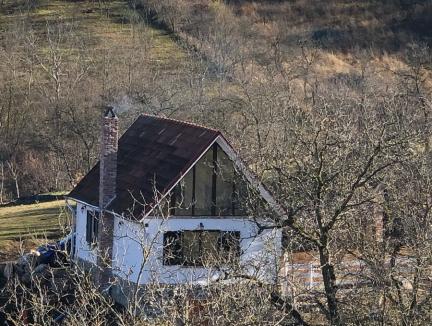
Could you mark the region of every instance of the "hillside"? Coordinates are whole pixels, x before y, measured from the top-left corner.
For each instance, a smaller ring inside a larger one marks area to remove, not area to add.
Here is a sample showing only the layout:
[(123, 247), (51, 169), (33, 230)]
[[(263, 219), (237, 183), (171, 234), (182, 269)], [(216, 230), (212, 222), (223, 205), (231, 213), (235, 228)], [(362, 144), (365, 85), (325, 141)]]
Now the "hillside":
[[(0, 308), (15, 323), (90, 325), (245, 325), (432, 325), (432, 0), (259, 0), (124, 0), (4, 0), (0, 2), (0, 242), (0, 259), (13, 259), (19, 252), (67, 234), (68, 217), (61, 201), (14, 206), (6, 204), (38, 193), (69, 192), (93, 167), (102, 153), (107, 161), (100, 175), (95, 168), (82, 192), (95, 194), (99, 185), (102, 209), (98, 212), (93, 195), (80, 197), (84, 204), (77, 210), (75, 258), (83, 264), (23, 266), (6, 270), (18, 276), (0, 296), (9, 306)], [(158, 116), (136, 123), (117, 153), (117, 120), (122, 134), (141, 113)], [(219, 130), (235, 151), (221, 141), (219, 147), (211, 145), (219, 133), (191, 126), (195, 124)], [(178, 125), (147, 123), (167, 118), (182, 120)], [(118, 205), (125, 214), (106, 214), (106, 210)], [(130, 217), (139, 203), (148, 213)], [(120, 299), (121, 307), (107, 299), (109, 294)], [(102, 121), (101, 114), (109, 105), (112, 109)], [(217, 154), (228, 148), (228, 156)]]
[[(129, 125), (137, 112), (144, 110), (156, 113), (172, 111), (172, 104), (181, 92), (176, 90), (179, 78), (184, 78), (184, 72), (194, 73), (196, 65), (188, 57), (187, 53), (165, 31), (151, 27), (123, 1), (96, 2), (92, 1), (2, 1), (0, 5), (0, 82), (0, 137), (3, 141), (0, 145), (0, 176), (1, 180), (0, 203), (17, 197), (55, 190), (69, 189), (94, 164), (99, 133), (97, 127), (101, 104), (120, 102), (125, 110), (133, 107), (135, 111), (122, 120), (122, 127)], [(57, 171), (55, 174), (39, 172)]]
[(378, 1), (374, 0), (360, 1), (340, 0), (318, 1), (297, 0), (289, 1), (271, 1), (253, 2), (241, 1), (231, 1), (238, 15), (251, 17), (257, 25), (264, 25), (268, 28), (278, 28), (287, 34), (282, 35), (281, 42), (287, 45), (295, 46), (295, 41), (302, 38), (309, 38), (324, 48), (335, 51), (352, 52), (356, 48), (371, 49), (379, 53), (403, 51), (409, 42), (423, 41), (429, 44), (432, 40), (431, 26), (432, 1), (404, 0), (396, 0)]
[(16, 259), (20, 253), (25, 253), (41, 244), (58, 239), (67, 232), (67, 215), (65, 205), (63, 200), (56, 201), (7, 207), (0, 207), (0, 261)]
[[(97, 157), (99, 107), (105, 104), (115, 105), (122, 116), (122, 130), (141, 112), (178, 117), (217, 127), (228, 133), (239, 149), (257, 145), (254, 123), (241, 112), (251, 104), (257, 116), (264, 115), (262, 98), (269, 97), (308, 106), (326, 93), (335, 91), (335, 85), (359, 100), (368, 88), (379, 97), (390, 89), (397, 93), (401, 83), (408, 83), (409, 94), (425, 96), (431, 92), (430, 59), (426, 48), (430, 38), (427, 27), (431, 1), (367, 1), (360, 4), (346, 0), (320, 1), (269, 1), (257, 2), (239, 1), (219, 2), (197, 1), (134, 1), (3, 1), (0, 7), (1, 50), (0, 77), (1, 82), (0, 117), (0, 137), (5, 140), (0, 146), (2, 185), (0, 202), (21, 196), (56, 190), (70, 189), (93, 165)], [(261, 98), (252, 98), (250, 94), (261, 94)], [(39, 173), (42, 169), (58, 173)], [(30, 114), (38, 119), (26, 119)]]
[[(389, 1), (359, 1), (342, 0), (320, 1), (295, 0), (289, 1), (241, 1), (211, 2), (198, 0), (184, 2), (171, 0), (170, 5), (165, 5), (161, 2), (151, 1), (137, 1), (155, 20), (163, 23), (166, 28), (180, 35), (192, 45), (196, 47), (216, 64), (219, 69), (228, 71), (233, 69), (232, 65), (238, 65), (252, 60), (258, 64), (267, 66), (285, 56), (292, 59), (303, 54), (302, 49), (316, 49), (324, 58), (319, 65), (326, 65), (326, 75), (336, 75), (341, 69), (341, 65), (350, 66), (360, 69), (356, 61), (363, 58), (382, 71), (387, 66), (397, 69), (406, 61), (406, 52), (413, 43), (431, 44), (432, 40), (431, 25), (432, 1), (403, 0)], [(381, 65), (381, 58), (390, 58), (390, 62)], [(335, 60), (325, 58), (330, 56), (335, 56)]]

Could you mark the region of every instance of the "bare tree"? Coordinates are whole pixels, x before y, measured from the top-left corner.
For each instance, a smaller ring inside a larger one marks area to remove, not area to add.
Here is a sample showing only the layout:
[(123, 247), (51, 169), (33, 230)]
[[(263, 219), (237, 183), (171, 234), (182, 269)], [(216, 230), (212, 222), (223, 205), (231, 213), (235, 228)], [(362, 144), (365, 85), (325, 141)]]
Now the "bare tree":
[(0, 163), (0, 198), (0, 204), (3, 204), (4, 202), (4, 184), (5, 178), (4, 167), (4, 163), (2, 160)]

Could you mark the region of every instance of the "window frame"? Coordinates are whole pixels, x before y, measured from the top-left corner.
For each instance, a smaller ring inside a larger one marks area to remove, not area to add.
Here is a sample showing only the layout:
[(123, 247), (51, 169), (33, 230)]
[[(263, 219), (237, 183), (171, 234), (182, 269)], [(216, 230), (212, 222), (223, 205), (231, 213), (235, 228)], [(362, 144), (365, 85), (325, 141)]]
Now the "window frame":
[[(202, 235), (207, 233), (218, 233), (218, 238), (216, 246), (219, 253), (226, 253), (230, 251), (235, 251), (235, 261), (239, 263), (241, 256), (241, 244), (242, 240), (240, 231), (230, 231), (224, 230), (210, 229), (208, 230), (186, 230), (168, 231), (163, 233), (163, 255), (162, 260), (164, 266), (200, 267), (207, 267), (203, 261), (204, 251), (202, 243), (203, 240)], [(187, 261), (184, 257), (183, 240), (182, 238), (186, 232), (198, 233), (198, 242), (199, 257), (193, 261)], [(227, 238), (231, 235), (235, 242), (235, 247), (227, 248)], [(177, 256), (172, 256), (171, 252), (168, 254), (169, 246), (174, 246), (172, 250), (178, 254)], [(226, 263), (220, 264), (210, 265), (213, 267), (226, 265)], [(173, 239), (175, 238), (174, 242), (168, 242), (169, 238)], [(225, 258), (224, 256), (219, 258)]]
[(86, 240), (87, 244), (91, 247), (95, 247), (97, 245), (97, 241), (99, 229), (99, 222), (100, 212), (96, 210), (87, 210), (86, 219)]
[[(231, 194), (231, 205), (229, 214), (218, 215), (217, 212), (218, 208), (217, 203), (217, 193), (218, 189), (217, 185), (221, 168), (218, 156), (218, 152), (221, 151), (227, 155), (223, 150), (221, 146), (216, 143), (214, 143), (208, 151), (212, 151), (212, 163), (213, 169), (212, 176), (210, 181), (212, 190), (210, 208), (210, 214), (196, 214), (196, 190), (197, 176), (196, 168), (198, 161), (193, 166), (188, 173), (192, 173), (192, 200), (190, 214), (184, 215), (186, 214), (175, 215), (178, 210), (177, 204), (177, 199), (182, 197), (181, 195), (182, 189), (180, 189), (181, 183), (184, 179), (184, 176), (182, 179), (173, 190), (171, 196), (171, 202), (170, 215), (175, 216), (204, 216), (202, 217), (211, 216), (247, 216), (246, 207), (240, 208), (239, 201), (240, 203), (239, 189), (243, 187), (238, 187), (237, 183), (241, 180), (246, 183), (247, 188), (247, 182), (240, 177), (236, 172), (234, 166), (234, 162), (232, 162), (233, 166), (233, 176)], [(207, 152), (199, 159), (201, 160)]]

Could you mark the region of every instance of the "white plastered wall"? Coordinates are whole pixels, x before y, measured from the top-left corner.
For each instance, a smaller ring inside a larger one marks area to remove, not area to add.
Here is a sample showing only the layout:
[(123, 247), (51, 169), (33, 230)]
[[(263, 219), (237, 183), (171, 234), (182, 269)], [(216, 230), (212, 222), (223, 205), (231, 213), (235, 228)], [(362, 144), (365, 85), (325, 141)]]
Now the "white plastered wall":
[(86, 240), (86, 233), (87, 211), (95, 209), (89, 206), (88, 206), (81, 203), (77, 203), (76, 218), (76, 222), (75, 255), (76, 258), (95, 264), (96, 262), (96, 258), (95, 249), (90, 247)]
[(268, 230), (258, 234), (256, 224), (252, 221), (240, 218), (178, 218), (178, 217), (167, 219), (148, 218), (139, 223), (129, 221), (116, 217), (114, 228), (113, 272), (118, 276), (126, 280), (143, 284), (156, 283), (175, 284), (191, 282), (206, 283), (217, 278), (219, 272), (210, 269), (194, 267), (172, 266), (163, 266), (163, 233), (167, 231), (190, 230), (196, 230), (200, 228), (200, 222), (206, 230), (240, 231), (242, 255), (241, 259), (242, 273), (254, 276), (271, 283), (276, 281), (280, 254), (281, 234), (276, 230)]

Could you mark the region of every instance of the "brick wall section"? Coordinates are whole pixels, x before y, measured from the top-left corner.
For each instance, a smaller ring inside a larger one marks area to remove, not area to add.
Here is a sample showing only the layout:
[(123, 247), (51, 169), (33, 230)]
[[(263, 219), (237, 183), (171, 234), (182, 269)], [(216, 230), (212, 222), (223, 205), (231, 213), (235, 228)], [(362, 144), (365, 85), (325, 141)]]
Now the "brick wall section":
[(99, 198), (99, 206), (101, 209), (99, 220), (97, 244), (98, 248), (96, 282), (101, 288), (105, 288), (112, 280), (112, 273), (111, 269), (112, 261), (113, 236), (114, 224), (114, 216), (104, 210), (116, 195), (117, 160), (118, 144), (118, 119), (110, 107), (105, 113), (102, 119), (102, 127), (101, 144)]
[(101, 151), (100, 164), (100, 174), (99, 197), (99, 207), (105, 208), (110, 201), (114, 198), (116, 190), (117, 161), (118, 143), (118, 118), (114, 115), (113, 117), (108, 111), (102, 119)]
[(114, 222), (114, 218), (111, 213), (104, 212), (100, 215), (98, 236), (97, 245), (98, 246), (97, 265), (98, 267), (96, 275), (96, 282), (102, 289), (107, 287), (112, 281), (112, 258), (113, 238)]

